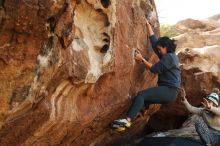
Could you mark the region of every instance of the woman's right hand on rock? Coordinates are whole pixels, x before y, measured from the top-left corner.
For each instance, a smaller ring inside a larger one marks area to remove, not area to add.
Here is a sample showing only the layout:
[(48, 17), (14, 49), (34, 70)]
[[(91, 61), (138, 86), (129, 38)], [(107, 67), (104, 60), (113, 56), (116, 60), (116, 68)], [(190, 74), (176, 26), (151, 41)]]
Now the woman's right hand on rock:
[(146, 25), (150, 25), (151, 26), (148, 20), (146, 18)]
[(154, 35), (154, 33), (152, 29), (152, 27), (149, 21), (146, 19), (146, 24), (148, 31), (151, 37), (151, 35)]
[(143, 57), (139, 50), (135, 50), (135, 55), (134, 56), (136, 60), (141, 61), (142, 61)]

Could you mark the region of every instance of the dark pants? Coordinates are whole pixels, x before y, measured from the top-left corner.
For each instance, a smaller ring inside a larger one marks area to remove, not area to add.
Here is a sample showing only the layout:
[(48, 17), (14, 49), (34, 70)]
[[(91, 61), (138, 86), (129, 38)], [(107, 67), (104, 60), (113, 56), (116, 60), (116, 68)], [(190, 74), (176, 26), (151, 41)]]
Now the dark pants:
[(177, 96), (178, 92), (178, 90), (177, 88), (173, 88), (165, 86), (159, 86), (157, 87), (149, 88), (145, 90), (138, 92), (138, 93), (133, 102), (131, 107), (130, 108), (129, 112), (127, 113), (127, 117), (133, 119), (139, 111), (143, 108), (145, 104), (157, 104), (155, 103), (161, 104), (168, 103), (175, 100)]
[(220, 146), (220, 131), (215, 131), (217, 130), (211, 129), (209, 128), (206, 123), (201, 116), (195, 123), (195, 128), (201, 140), (204, 144), (210, 144), (212, 146)]

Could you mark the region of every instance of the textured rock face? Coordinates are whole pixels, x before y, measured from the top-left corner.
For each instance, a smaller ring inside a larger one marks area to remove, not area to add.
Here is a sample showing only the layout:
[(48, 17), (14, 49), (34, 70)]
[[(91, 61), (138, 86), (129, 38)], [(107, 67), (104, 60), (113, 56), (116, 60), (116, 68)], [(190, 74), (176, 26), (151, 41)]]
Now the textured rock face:
[(112, 120), (121, 116), (127, 111), (131, 99), (139, 90), (155, 85), (156, 77), (145, 71), (144, 66), (135, 62), (133, 56), (133, 48), (139, 48), (149, 59), (152, 63), (156, 61), (156, 57), (151, 50), (145, 48), (150, 48), (145, 23), (145, 16), (149, 17), (155, 26), (155, 31), (158, 32), (158, 25), (154, 1), (134, 0), (129, 1), (125, 0), (65, 0), (35, 0), (31, 1), (23, 0), (18, 1), (10, 0), (5, 1), (0, 0), (0, 96), (1, 100), (0, 105), (0, 145), (81, 145), (106, 145), (112, 142), (117, 143), (119, 139), (126, 140), (141, 130), (153, 112), (157, 110), (159, 106), (153, 105), (141, 116), (136, 121), (136, 127), (129, 130), (127, 135), (117, 135), (109, 130), (108, 125)]

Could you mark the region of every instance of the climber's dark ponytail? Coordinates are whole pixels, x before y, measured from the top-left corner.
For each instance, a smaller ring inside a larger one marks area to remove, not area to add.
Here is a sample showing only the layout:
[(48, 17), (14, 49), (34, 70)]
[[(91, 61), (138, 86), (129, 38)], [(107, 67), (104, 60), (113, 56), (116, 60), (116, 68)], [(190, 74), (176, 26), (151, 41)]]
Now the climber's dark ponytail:
[(157, 42), (156, 46), (166, 47), (167, 49), (167, 53), (174, 53), (176, 49), (176, 45), (175, 40), (171, 39), (170, 38), (165, 36), (166, 37), (160, 37)]

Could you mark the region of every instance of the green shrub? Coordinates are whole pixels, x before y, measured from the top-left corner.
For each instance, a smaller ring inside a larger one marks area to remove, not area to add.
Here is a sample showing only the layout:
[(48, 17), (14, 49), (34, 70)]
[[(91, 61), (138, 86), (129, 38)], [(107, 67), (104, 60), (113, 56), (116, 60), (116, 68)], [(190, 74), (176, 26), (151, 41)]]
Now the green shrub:
[(164, 25), (164, 24), (160, 26), (160, 32), (161, 36), (164, 36), (173, 37), (177, 36), (181, 34), (181, 32), (174, 27), (176, 26), (168, 25)]

